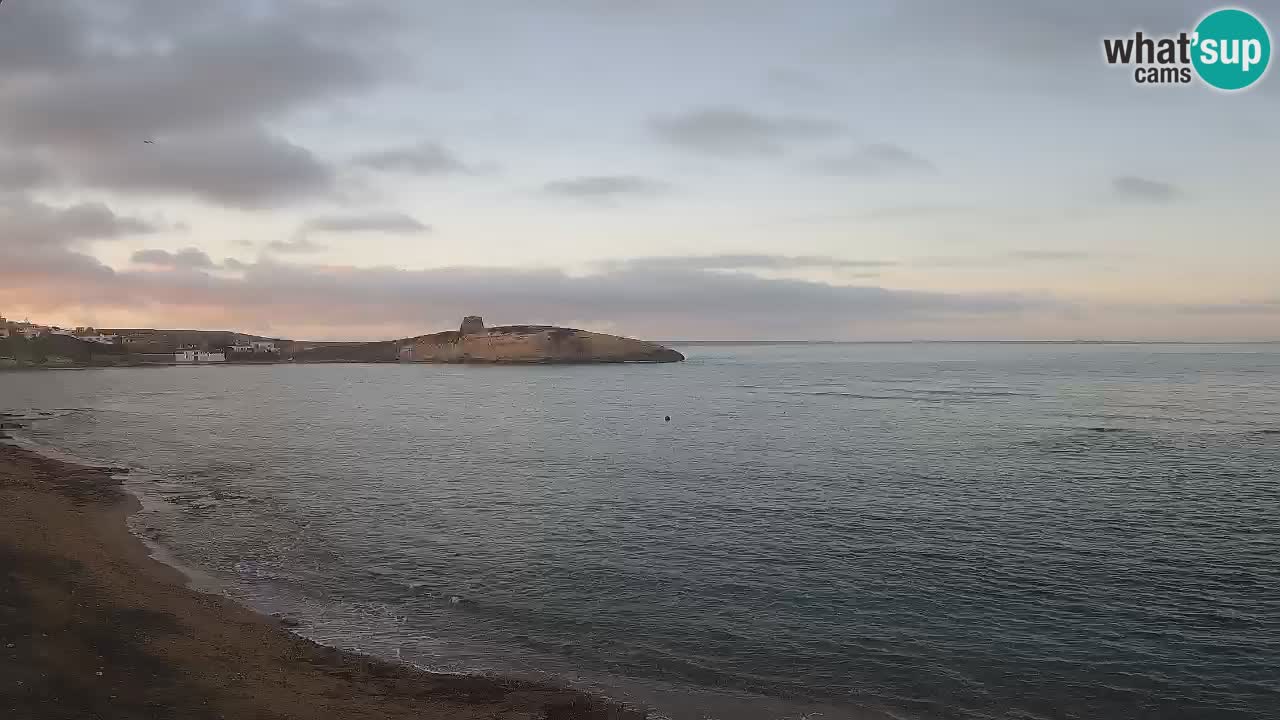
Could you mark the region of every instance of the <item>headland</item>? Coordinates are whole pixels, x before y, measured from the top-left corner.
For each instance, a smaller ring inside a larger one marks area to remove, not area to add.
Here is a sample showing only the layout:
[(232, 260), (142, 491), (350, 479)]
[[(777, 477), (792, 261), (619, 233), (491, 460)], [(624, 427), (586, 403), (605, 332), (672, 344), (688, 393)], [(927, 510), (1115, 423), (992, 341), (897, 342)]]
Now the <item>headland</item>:
[(22, 323), (9, 323), (0, 336), (0, 369), (55, 368), (109, 366), (262, 363), (480, 363), (503, 364), (644, 363), (678, 362), (685, 359), (681, 353), (653, 342), (565, 327), (542, 325), (511, 325), (487, 327), (480, 316), (467, 316), (458, 329), (390, 340), (367, 342), (315, 342), (258, 336), (226, 331), (77, 328), (73, 330)]

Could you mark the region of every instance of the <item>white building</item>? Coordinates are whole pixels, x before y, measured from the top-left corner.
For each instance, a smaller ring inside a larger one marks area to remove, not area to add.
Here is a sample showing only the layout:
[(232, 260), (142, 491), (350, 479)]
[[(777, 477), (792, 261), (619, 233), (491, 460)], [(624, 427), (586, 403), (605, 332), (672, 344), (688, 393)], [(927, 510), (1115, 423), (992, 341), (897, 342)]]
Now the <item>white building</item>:
[(236, 341), (238, 342), (230, 347), (231, 353), (244, 354), (255, 352), (253, 345), (247, 342)]
[(276, 341), (252, 341), (251, 344), (253, 352), (272, 353), (279, 351)]
[(182, 363), (219, 363), (226, 362), (225, 353), (221, 352), (210, 352), (191, 349), (187, 349), (176, 352), (174, 356), (175, 362)]
[[(96, 335), (91, 335), (77, 336), (79, 340), (109, 345), (119, 343), (119, 336), (114, 334), (109, 335), (103, 334), (98, 334)], [(62, 333), (53, 333), (57, 335)]]

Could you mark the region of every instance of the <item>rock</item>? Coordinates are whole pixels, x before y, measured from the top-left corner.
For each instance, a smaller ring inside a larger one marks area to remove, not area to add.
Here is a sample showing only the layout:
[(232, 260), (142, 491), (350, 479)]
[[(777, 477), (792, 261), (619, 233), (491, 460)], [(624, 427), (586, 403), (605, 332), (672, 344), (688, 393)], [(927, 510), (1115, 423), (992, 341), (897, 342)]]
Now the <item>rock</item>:
[(416, 362), (471, 363), (598, 363), (621, 362), (679, 362), (685, 358), (680, 353), (657, 344), (623, 337), (562, 327), (517, 325), (484, 328), (482, 318), (471, 316), (463, 321), (460, 332), (444, 332), (399, 341), (399, 356), (402, 361)]
[(291, 629), (296, 628), (301, 626), (301, 622), (293, 617), (280, 613), (274, 613), (271, 617), (275, 619), (282, 627)]
[(460, 332), (463, 336), (468, 335), (483, 334), (486, 330), (482, 316), (465, 316), (460, 327)]

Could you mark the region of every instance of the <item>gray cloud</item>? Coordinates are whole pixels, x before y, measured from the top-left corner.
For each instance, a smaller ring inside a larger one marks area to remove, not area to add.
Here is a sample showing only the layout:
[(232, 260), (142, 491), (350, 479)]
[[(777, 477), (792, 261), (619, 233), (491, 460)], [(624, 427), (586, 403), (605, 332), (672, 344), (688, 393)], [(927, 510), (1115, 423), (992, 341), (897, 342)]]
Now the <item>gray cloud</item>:
[(868, 210), (858, 215), (861, 219), (873, 221), (906, 220), (919, 220), (972, 215), (979, 213), (978, 208), (950, 205), (925, 205), (906, 205), (890, 206)]
[(0, 154), (0, 190), (23, 190), (50, 183), (54, 181), (55, 177), (53, 170), (44, 163), (38, 161), (32, 157), (20, 154)]
[(1128, 201), (1155, 203), (1170, 203), (1181, 194), (1175, 185), (1134, 176), (1121, 176), (1113, 179), (1112, 184), (1113, 191), (1118, 198)]
[(0, 247), (11, 253), (30, 251), (42, 252), (59, 251), (89, 241), (111, 239), (125, 236), (151, 233), (158, 229), (154, 224), (137, 218), (118, 215), (102, 203), (84, 203), (68, 206), (53, 206), (20, 198), (0, 199)]
[(431, 227), (406, 214), (398, 212), (382, 212), (356, 215), (339, 215), (320, 217), (309, 220), (302, 228), (303, 232), (353, 233), (358, 232), (375, 232), (405, 234), (413, 234), (429, 232)]
[(876, 143), (861, 146), (847, 153), (826, 159), (821, 164), (821, 168), (828, 174), (859, 178), (881, 178), (906, 175), (916, 175), (934, 172), (936, 168), (930, 161), (898, 145), (887, 143)]
[[(1093, 42), (1100, 53), (1100, 39), (1142, 28), (1150, 34), (1188, 30), (1210, 6), (1195, 0), (1124, 0), (1066, 3), (1049, 0), (982, 0), (977, 4), (939, 3), (928, 0), (898, 0), (875, 22), (861, 23), (849, 32), (849, 48), (861, 56), (880, 59), (887, 52), (904, 52), (917, 60), (920, 71), (935, 72), (942, 67), (953, 69), (953, 81), (965, 85), (1007, 82), (1011, 76), (1036, 76), (1050, 68), (1064, 84), (1081, 74), (1095, 76), (1103, 70), (1098, 54), (1085, 50)], [(976, 61), (990, 71), (986, 74), (954, 72), (957, 67), (971, 68)]]
[(71, 0), (54, 3), (7, 3), (0, 31), (0, 143), (39, 150), (69, 179), (115, 191), (193, 195), (207, 201), (239, 207), (262, 207), (330, 191), (333, 172), (304, 148), (260, 128), (286, 113), (371, 88), (380, 78), (367, 33), (392, 26), (387, 3), (362, 4), (358, 14), (351, 5), (293, 0), (215, 4), (122, 0), (109, 6)]
[(82, 39), (76, 25), (75, 9), (70, 2), (9, 2), (3, 9), (4, 21), (0, 23), (0, 75), (44, 75), (77, 65), (83, 61)]
[(1280, 298), (1275, 299), (1256, 301), (1243, 301), (1235, 303), (1214, 303), (1186, 304), (1175, 306), (1178, 311), (1192, 314), (1209, 315), (1280, 315)]
[(432, 142), (422, 142), (417, 144), (390, 148), (358, 155), (353, 161), (358, 165), (382, 171), (402, 173), (425, 176), (469, 173), (474, 171), (447, 148)]
[(306, 149), (256, 129), (175, 137), (148, 145), (136, 143), (128, 149), (82, 158), (79, 170), (83, 182), (103, 188), (163, 194), (190, 194), (213, 203), (242, 208), (258, 208), (331, 192), (334, 181), (334, 171)]
[(802, 96), (811, 96), (819, 94), (825, 90), (825, 85), (817, 76), (804, 70), (792, 67), (777, 67), (769, 70), (764, 79), (764, 84), (767, 89), (784, 94)]
[(772, 270), (811, 269), (815, 268), (873, 270), (897, 265), (896, 261), (872, 260), (854, 260), (822, 256), (794, 256), (755, 254), (722, 254), (703, 256), (662, 256), (603, 261), (600, 266), (615, 270), (633, 270), (637, 269), (675, 271), (734, 270)]
[(789, 142), (826, 139), (841, 133), (840, 125), (819, 119), (789, 116), (785, 117), (770, 117), (731, 107), (711, 107), (680, 114), (655, 117), (650, 122), (651, 129), (660, 139), (683, 149), (718, 155), (754, 155), (780, 153)]
[(33, 142), (57, 145), (97, 145), (136, 142), (148, 137), (252, 122), (308, 101), (358, 87), (369, 81), (367, 73), (353, 56), (316, 43), (286, 27), (265, 26), (193, 40), (162, 54), (140, 54), (120, 60), (107, 59), (59, 81), (10, 92), (1, 118), (14, 136)]
[(670, 189), (667, 184), (657, 180), (636, 176), (619, 175), (615, 176), (588, 176), (559, 180), (546, 183), (542, 188), (549, 194), (589, 199), (604, 199), (627, 195), (651, 195), (660, 193)]
[(273, 241), (267, 244), (267, 249), (280, 253), (293, 254), (300, 254), (320, 252), (329, 248), (324, 245), (316, 243), (305, 236), (300, 234), (288, 240), (279, 240)]
[(874, 323), (896, 330), (902, 322), (975, 316), (1005, 316), (1057, 307), (1052, 300), (1001, 293), (972, 294), (902, 291), (870, 286), (851, 286), (677, 267), (638, 263), (575, 276), (556, 270), (463, 267), (420, 270), (291, 265), (268, 260), (224, 266), (236, 273), (115, 271), (82, 254), (65, 252), (56, 263), (21, 257), (12, 274), (15, 281), (0, 288), (0, 305), (20, 299), (22, 306), (43, 312), (152, 308), (158, 324), (199, 320), (202, 326), (240, 328), (246, 318), (269, 318), (273, 326), (304, 336), (310, 327), (329, 334), (344, 328), (367, 336), (371, 317), (404, 335), (452, 326), (462, 314), (480, 313), (492, 321), (616, 325), (630, 333), (651, 337), (839, 337)]
[(1008, 256), (1016, 260), (1037, 261), (1076, 261), (1090, 259), (1094, 255), (1081, 251), (1047, 250), (1019, 250), (1010, 252)]
[(205, 252), (193, 247), (188, 247), (175, 252), (171, 252), (161, 249), (147, 249), (134, 252), (131, 257), (132, 263), (172, 269), (210, 269), (218, 266)]
[(1002, 254), (992, 255), (950, 256), (938, 256), (917, 258), (909, 263), (913, 266), (935, 268), (987, 268), (1011, 265), (1021, 263), (1069, 263), (1080, 262), (1097, 258), (1094, 254), (1082, 251), (1068, 250), (1014, 250)]

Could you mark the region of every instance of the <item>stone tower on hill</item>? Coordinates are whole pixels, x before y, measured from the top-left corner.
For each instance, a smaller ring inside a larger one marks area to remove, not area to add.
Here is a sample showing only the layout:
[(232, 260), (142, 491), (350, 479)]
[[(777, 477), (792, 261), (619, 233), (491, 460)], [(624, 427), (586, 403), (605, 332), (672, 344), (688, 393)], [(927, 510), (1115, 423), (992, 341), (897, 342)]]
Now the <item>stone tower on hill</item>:
[(462, 335), (483, 334), (486, 330), (482, 316), (465, 316), (460, 327), (460, 332)]

